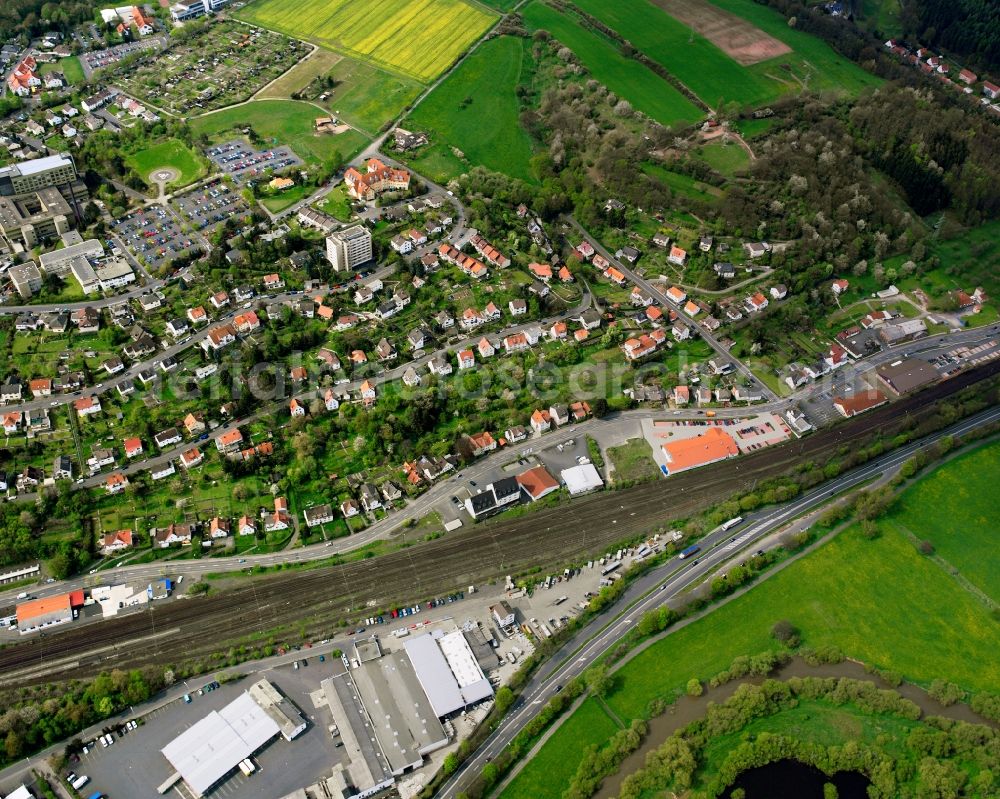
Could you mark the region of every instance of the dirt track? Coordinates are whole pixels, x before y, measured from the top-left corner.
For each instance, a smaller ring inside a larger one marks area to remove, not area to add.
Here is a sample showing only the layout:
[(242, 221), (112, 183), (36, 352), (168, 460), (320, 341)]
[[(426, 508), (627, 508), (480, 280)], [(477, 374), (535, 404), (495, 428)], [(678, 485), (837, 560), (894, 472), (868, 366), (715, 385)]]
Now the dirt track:
[(766, 33), (749, 22), (705, 0), (652, 0), (654, 4), (682, 23), (692, 28), (699, 35), (709, 40), (741, 65), (747, 66), (771, 59), (792, 51), (789, 46)]
[[(396, 603), (409, 603), (538, 566), (546, 569), (601, 552), (614, 543), (694, 513), (757, 481), (785, 472), (795, 464), (822, 460), (837, 452), (847, 453), (878, 428), (886, 438), (930, 415), (936, 402), (964, 387), (1000, 372), (1000, 362), (994, 362), (835, 428), (719, 464), (624, 490), (600, 493), (512, 519), (502, 518), (374, 559), (330, 567), (269, 575), (205, 598), (170, 602), (139, 614), (68, 628), (0, 649), (0, 683), (17, 679), (18, 683), (50, 681), (63, 669), (78, 678), (114, 667), (174, 663), (225, 650), (230, 644), (262, 631), (299, 626), (307, 638), (329, 637), (341, 619), (361, 617)], [(294, 640), (291, 632), (278, 640)]]

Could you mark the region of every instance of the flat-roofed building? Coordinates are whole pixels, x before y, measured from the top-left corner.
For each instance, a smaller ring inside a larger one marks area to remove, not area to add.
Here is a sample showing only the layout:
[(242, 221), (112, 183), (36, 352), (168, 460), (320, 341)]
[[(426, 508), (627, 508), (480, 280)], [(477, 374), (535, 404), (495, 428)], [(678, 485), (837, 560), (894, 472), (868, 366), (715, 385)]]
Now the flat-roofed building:
[[(250, 692), (258, 688), (259, 683), (218, 711), (213, 711), (191, 726), (163, 748), (162, 753), (195, 797), (202, 797), (238, 767), (240, 762), (254, 754), (282, 733), (282, 726)], [(262, 688), (257, 692), (267, 704), (271, 690), (285, 702), (289, 702), (270, 685), (270, 691)]]
[(372, 238), (371, 232), (365, 227), (361, 225), (356, 225), (331, 234), (326, 238), (326, 257), (336, 271), (349, 271), (372, 259), (373, 255)]
[(22, 635), (40, 630), (47, 627), (72, 621), (74, 617), (74, 610), (84, 605), (84, 595), (82, 589), (54, 596), (31, 600), (16, 605), (16, 614), (18, 630)]
[(14, 267), (9, 270), (8, 274), (15, 289), (21, 297), (26, 299), (41, 290), (42, 285), (42, 278), (41, 273), (37, 266), (33, 263), (26, 263)]
[(77, 178), (77, 171), (72, 156), (64, 152), (56, 155), (25, 161), (0, 168), (0, 196), (8, 196), (32, 192), (49, 187), (70, 183)]
[(70, 230), (73, 212), (69, 204), (59, 190), (53, 187), (47, 187), (31, 193), (8, 196), (0, 195), (0, 230), (11, 244), (21, 243), (27, 250), (35, 247), (40, 240), (54, 238)]
[(438, 630), (405, 641), (405, 649), (423, 689), (428, 698), (436, 716), (443, 718), (493, 696), (493, 690), (460, 631), (445, 634)]

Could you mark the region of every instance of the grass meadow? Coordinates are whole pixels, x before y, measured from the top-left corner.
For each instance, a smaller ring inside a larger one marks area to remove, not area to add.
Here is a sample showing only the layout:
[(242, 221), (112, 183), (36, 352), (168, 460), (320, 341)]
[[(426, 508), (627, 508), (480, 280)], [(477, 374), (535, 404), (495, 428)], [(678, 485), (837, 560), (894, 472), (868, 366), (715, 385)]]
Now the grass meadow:
[(85, 83), (86, 79), (82, 64), (78, 56), (69, 56), (71, 57), (61, 59), (55, 62), (46, 63), (42, 63), (39, 68), (39, 73), (43, 75), (53, 72), (61, 72), (65, 78), (67, 83), (72, 86), (76, 86)]
[(337, 82), (328, 103), (335, 114), (351, 124), (375, 134), (387, 123), (394, 119), (419, 96), (422, 88), (418, 81), (391, 73), (358, 59), (344, 58), (335, 65), (329, 74)]
[[(477, 164), (525, 180), (531, 180), (530, 163), (532, 149), (530, 139), (519, 123), (519, 108), (515, 90), (520, 81), (526, 58), (530, 58), (530, 43), (519, 37), (502, 36), (485, 42), (435, 89), (402, 124), (408, 129), (426, 131), (432, 142), (408, 159), (415, 169), (438, 181), (445, 181), (462, 173)], [(451, 148), (456, 148), (464, 154), (464, 159), (457, 156)]]
[(607, 453), (614, 468), (613, 475), (615, 482), (656, 478), (659, 474), (659, 470), (652, 456), (652, 450), (647, 440), (643, 436), (635, 439), (630, 439), (620, 446), (608, 448)]
[(249, 22), (327, 47), (376, 62), (393, 70), (426, 82), (441, 74), (463, 52), (487, 30), (498, 17), (483, 7), (461, 0), (330, 0), (320, 6), (305, 0), (257, 0), (238, 12), (237, 16)]
[(605, 743), (619, 728), (595, 699), (591, 698), (584, 701), (574, 714), (560, 727), (538, 753), (507, 786), (500, 795), (498, 799), (538, 799), (538, 797), (551, 796), (553, 786), (567, 786), (572, 779), (588, 745)]
[(704, 115), (699, 108), (670, 84), (635, 60), (623, 56), (617, 46), (605, 37), (581, 26), (574, 16), (563, 13), (548, 5), (536, 1), (524, 8), (522, 15), (529, 28), (546, 30), (575, 53), (581, 62), (594, 77), (618, 95), (631, 103), (634, 108), (666, 126), (681, 125), (697, 121)]
[(619, 32), (644, 54), (661, 64), (710, 106), (733, 101), (749, 106), (766, 104), (786, 92), (799, 90), (807, 73), (811, 89), (827, 89), (856, 93), (866, 86), (878, 84), (879, 80), (837, 54), (821, 40), (788, 27), (786, 19), (776, 12), (747, 0), (713, 0), (714, 4), (757, 25), (762, 30), (792, 47), (794, 52), (744, 68), (712, 43), (646, 0), (618, 0), (614, 4), (600, 0), (578, 0), (579, 7)]
[[(1000, 682), (1000, 625), (983, 602), (951, 575), (946, 567), (920, 554), (900, 526), (932, 541), (940, 554), (965, 577), (995, 598), (1000, 596), (1000, 572), (992, 557), (995, 541), (990, 485), (1000, 477), (1000, 443), (991, 443), (964, 454), (923, 477), (907, 489), (880, 523), (883, 533), (873, 541), (863, 538), (857, 524), (738, 598), (647, 647), (618, 671), (616, 682), (605, 702), (615, 716), (626, 721), (646, 716), (653, 699), (675, 700), (692, 676), (704, 681), (728, 667), (736, 657), (778, 648), (769, 631), (777, 620), (787, 619), (799, 629), (805, 646), (836, 646), (850, 658), (900, 673), (907, 680), (925, 685), (940, 677), (973, 691), (995, 691)], [(607, 740), (615, 731), (614, 722), (595, 699), (588, 699), (553, 735), (504, 791), (501, 799), (517, 799), (545, 795), (551, 785), (567, 785), (587, 745)], [(784, 713), (780, 722), (792, 732), (800, 723), (821, 734), (823, 725), (814, 723), (818, 707), (803, 715)], [(825, 710), (832, 725), (844, 709)], [(712, 747), (734, 745), (733, 741), (720, 739)]]
[(242, 128), (249, 126), (270, 143), (287, 144), (308, 164), (315, 166), (331, 159), (345, 161), (363, 148), (366, 138), (354, 130), (339, 135), (319, 134), (314, 133), (314, 121), (320, 110), (310, 103), (288, 100), (260, 100), (197, 117), (190, 122), (195, 134), (203, 134), (216, 141), (238, 135)]
[(996, 500), (991, 491), (1000, 478), (1000, 443), (993, 443), (964, 454), (942, 466), (906, 491), (887, 518), (888, 526), (898, 525), (919, 538), (931, 541), (938, 555), (960, 571), (962, 575), (1000, 604), (1000, 562), (993, 556), (1000, 538), (996, 525)]
[(724, 145), (721, 141), (717, 140), (697, 148), (697, 155), (715, 170), (725, 177), (732, 177), (738, 172), (747, 168), (750, 163), (749, 155), (739, 144), (735, 143)]
[(715, 203), (723, 196), (723, 191), (719, 188), (710, 184), (699, 181), (691, 176), (670, 171), (662, 165), (646, 162), (640, 168), (649, 175), (657, 179), (669, 187), (672, 192), (706, 203)]
[(179, 177), (168, 185), (174, 187), (180, 187), (188, 185), (206, 174), (206, 167), (198, 155), (178, 139), (168, 138), (127, 157), (126, 161), (149, 185), (154, 184), (149, 175), (160, 167), (172, 167), (179, 172)]

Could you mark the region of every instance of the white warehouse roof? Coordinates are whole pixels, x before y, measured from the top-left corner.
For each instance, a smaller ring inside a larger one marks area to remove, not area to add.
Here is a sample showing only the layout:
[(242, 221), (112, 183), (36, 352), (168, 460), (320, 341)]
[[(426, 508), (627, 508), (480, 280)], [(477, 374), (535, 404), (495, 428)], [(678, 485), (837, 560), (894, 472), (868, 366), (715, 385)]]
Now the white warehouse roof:
[(571, 495), (582, 493), (602, 487), (603, 482), (595, 466), (590, 462), (561, 471), (561, 476)]
[(281, 732), (279, 727), (246, 691), (219, 711), (213, 711), (176, 738), (161, 750), (163, 754), (197, 796), (202, 796), (243, 760), (253, 754)]
[(492, 696), (493, 690), (461, 632), (457, 631), (445, 635), (439, 630), (406, 641), (405, 648), (421, 686), (428, 698), (435, 714), (440, 718)]

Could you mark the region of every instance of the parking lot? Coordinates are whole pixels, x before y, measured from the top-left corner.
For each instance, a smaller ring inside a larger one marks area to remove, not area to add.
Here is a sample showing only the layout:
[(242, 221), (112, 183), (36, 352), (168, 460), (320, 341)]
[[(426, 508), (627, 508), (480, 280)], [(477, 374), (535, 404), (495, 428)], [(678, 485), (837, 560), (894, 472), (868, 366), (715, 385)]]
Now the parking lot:
[(784, 418), (772, 413), (755, 414), (749, 413), (745, 418), (735, 419), (721, 419), (706, 421), (683, 421), (643, 419), (641, 425), (643, 433), (652, 448), (653, 457), (659, 468), (667, 465), (662, 446), (669, 442), (693, 438), (703, 434), (711, 426), (719, 426), (733, 438), (741, 454), (755, 451), (782, 442), (792, 435)]
[(152, 48), (158, 48), (162, 46), (164, 41), (160, 36), (114, 46), (106, 49), (81, 53), (80, 58), (86, 75), (89, 79), (95, 70), (101, 69), (117, 63), (127, 56)]
[(176, 220), (163, 206), (152, 205), (132, 212), (121, 219), (112, 222), (112, 228), (133, 252), (136, 256), (155, 269), (183, 254), (201, 249), (200, 242), (182, 230)]
[(240, 195), (219, 181), (214, 181), (194, 190), (174, 197), (172, 203), (179, 213), (199, 232), (209, 232), (228, 219), (244, 220), (250, 216), (250, 209)]
[[(279, 737), (252, 758), (258, 770), (249, 778), (237, 770), (205, 796), (256, 799), (276, 799), (330, 772), (338, 752), (327, 730), (329, 722), (325, 708), (316, 709), (310, 696), (330, 672), (328, 664), (322, 664), (313, 656), (307, 668), (293, 669), (291, 665), (280, 666), (199, 696), (198, 688), (211, 681), (211, 677), (190, 679), (190, 705), (180, 699), (150, 713), (135, 730), (115, 735), (115, 741), (109, 748), (97, 743), (71, 767), (76, 774), (90, 776), (85, 795), (99, 790), (112, 799), (155, 796), (157, 787), (169, 777), (173, 770), (160, 752), (164, 746), (213, 710), (218, 711), (260, 678), (270, 679), (310, 719), (308, 728), (290, 743)], [(167, 794), (193, 799), (187, 788), (180, 783)]]
[(235, 140), (207, 149), (206, 154), (219, 169), (232, 176), (238, 184), (259, 176), (269, 169), (274, 174), (293, 166), (301, 165), (303, 161), (287, 146), (280, 146), (270, 150), (256, 150), (244, 141)]

